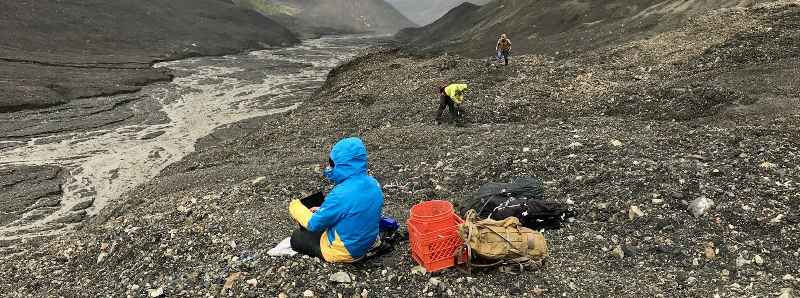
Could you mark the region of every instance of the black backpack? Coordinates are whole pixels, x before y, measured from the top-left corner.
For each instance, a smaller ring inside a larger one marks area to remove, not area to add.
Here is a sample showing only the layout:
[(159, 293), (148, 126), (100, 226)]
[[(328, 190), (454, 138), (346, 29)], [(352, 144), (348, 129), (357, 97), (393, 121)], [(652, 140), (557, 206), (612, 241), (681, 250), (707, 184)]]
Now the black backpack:
[(459, 211), (462, 215), (471, 209), (475, 210), (480, 218), (490, 218), (496, 220), (501, 220), (513, 216), (518, 218), (523, 226), (536, 230), (544, 228), (552, 229), (560, 227), (562, 222), (576, 215), (572, 209), (555, 202), (544, 201), (544, 185), (540, 180), (532, 177), (517, 177), (510, 183), (499, 183), (493, 182), (487, 183), (480, 187), (478, 193), (475, 197), (467, 199), (462, 203), (458, 204)]

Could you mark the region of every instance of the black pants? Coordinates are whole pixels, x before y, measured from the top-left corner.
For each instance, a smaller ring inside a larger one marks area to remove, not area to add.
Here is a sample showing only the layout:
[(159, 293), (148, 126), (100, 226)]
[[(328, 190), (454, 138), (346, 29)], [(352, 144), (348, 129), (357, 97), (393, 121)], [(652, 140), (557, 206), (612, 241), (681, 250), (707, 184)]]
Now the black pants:
[(454, 121), (458, 119), (459, 115), (459, 111), (457, 109), (453, 100), (446, 94), (441, 94), (439, 106), (436, 116), (436, 121), (440, 123), (442, 114), (446, 106), (449, 110), (450, 116), (450, 121)]
[(512, 55), (510, 54), (512, 53), (507, 50), (504, 50), (500, 51), (500, 57), (502, 57), (505, 61), (507, 66), (508, 64), (508, 56)]
[(312, 232), (305, 229), (301, 227), (293, 232), (290, 242), (292, 250), (302, 254), (323, 259), (323, 256), (321, 251), (320, 242), (323, 232)]

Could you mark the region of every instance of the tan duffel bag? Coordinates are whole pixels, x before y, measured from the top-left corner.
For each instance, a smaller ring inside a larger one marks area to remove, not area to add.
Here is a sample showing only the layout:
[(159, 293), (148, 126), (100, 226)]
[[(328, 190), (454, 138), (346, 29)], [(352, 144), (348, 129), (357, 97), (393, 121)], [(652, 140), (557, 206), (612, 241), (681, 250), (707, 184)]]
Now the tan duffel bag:
[(470, 251), (469, 255), (476, 255), (486, 259), (499, 261), (508, 260), (519, 262), (528, 260), (533, 261), (541, 261), (548, 256), (548, 246), (543, 234), (522, 226), (517, 217), (510, 217), (500, 221), (489, 219), (480, 220), (474, 210), (469, 210), (466, 215), (465, 222), (459, 226), (459, 234), (464, 241)]

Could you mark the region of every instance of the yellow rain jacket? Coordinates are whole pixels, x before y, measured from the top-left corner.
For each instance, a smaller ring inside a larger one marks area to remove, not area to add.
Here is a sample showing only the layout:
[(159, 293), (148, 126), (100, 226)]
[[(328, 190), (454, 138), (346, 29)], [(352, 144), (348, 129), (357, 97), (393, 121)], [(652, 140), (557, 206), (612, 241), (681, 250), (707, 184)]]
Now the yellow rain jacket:
[(456, 104), (460, 104), (463, 102), (464, 98), (464, 94), (468, 89), (468, 85), (466, 84), (449, 84), (445, 89), (445, 94), (451, 98)]

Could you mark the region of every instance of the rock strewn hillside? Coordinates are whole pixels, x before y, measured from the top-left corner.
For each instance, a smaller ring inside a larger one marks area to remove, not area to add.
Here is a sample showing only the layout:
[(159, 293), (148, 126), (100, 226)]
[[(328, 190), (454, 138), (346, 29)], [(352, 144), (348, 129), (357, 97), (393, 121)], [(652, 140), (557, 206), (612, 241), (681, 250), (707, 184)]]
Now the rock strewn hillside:
[(157, 80), (167, 80), (171, 77), (162, 70), (149, 69), (151, 62), (197, 55), (214, 55), (270, 46), (283, 46), (296, 43), (297, 39), (284, 27), (254, 12), (239, 8), (228, 2), (215, 0), (64, 0), (60, 1), (47, 0), (43, 1), (3, 1), (0, 5), (0, 113), (61, 104), (73, 99), (136, 91), (141, 86)]
[(578, 52), (627, 41), (670, 30), (690, 17), (716, 9), (752, 4), (759, 1), (719, 0), (647, 0), (641, 1), (624, 0), (602, 1), (576, 0), (571, 1), (549, 0), (532, 1), (526, 0), (497, 0), (480, 7), (466, 3), (454, 9), (432, 24), (424, 27), (408, 29), (398, 34), (398, 38), (409, 43), (409, 48), (429, 52), (440, 52), (445, 51), (477, 57), (487, 57), (492, 55), (497, 38), (502, 33), (508, 33), (513, 41), (515, 54), (534, 53), (553, 54), (557, 52)]

